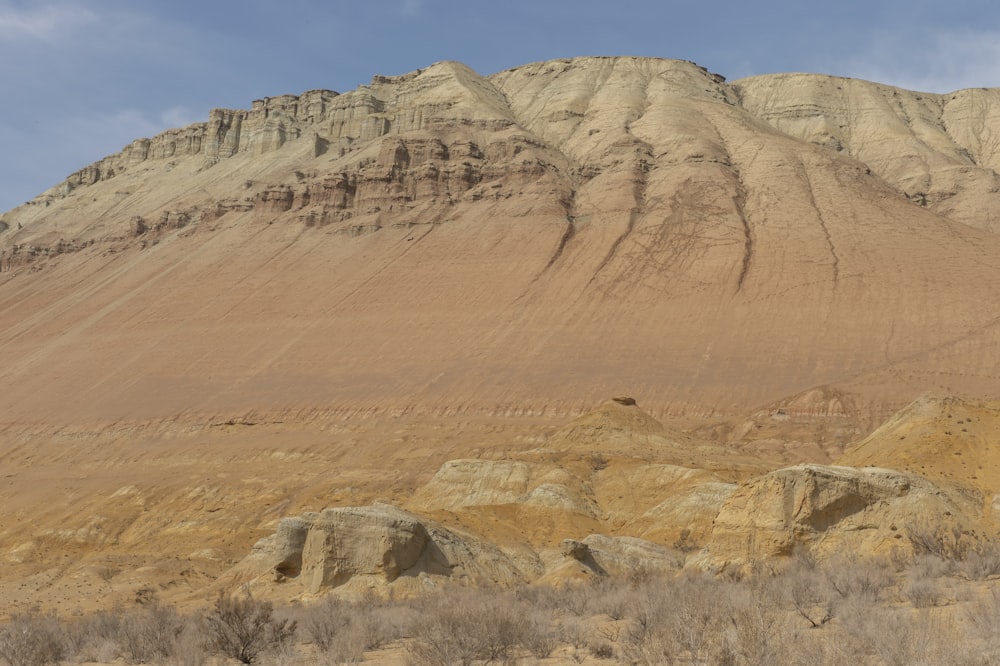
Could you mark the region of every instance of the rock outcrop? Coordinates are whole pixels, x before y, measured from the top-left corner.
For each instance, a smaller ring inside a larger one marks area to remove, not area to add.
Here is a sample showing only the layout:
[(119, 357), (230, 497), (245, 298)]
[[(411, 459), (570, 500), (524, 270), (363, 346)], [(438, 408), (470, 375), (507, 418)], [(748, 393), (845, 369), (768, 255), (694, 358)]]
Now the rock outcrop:
[(602, 513), (593, 498), (593, 492), (589, 479), (583, 479), (556, 465), (523, 461), (453, 460), (444, 464), (429, 482), (416, 493), (410, 504), (435, 509), (459, 510), (463, 508), (518, 504), (525, 507), (560, 510), (596, 518)]
[(918, 475), (879, 468), (856, 468), (807, 464), (778, 470), (746, 482), (731, 493), (720, 509), (705, 550), (692, 560), (691, 565), (706, 568), (746, 565), (771, 558), (790, 555), (798, 548), (809, 550), (819, 557), (848, 552), (889, 555), (895, 550), (903, 557), (915, 552), (914, 542), (934, 533), (942, 526), (953, 528), (971, 540), (981, 539), (976, 526), (980, 507), (974, 498), (948, 493)]
[(783, 132), (850, 156), (858, 160), (916, 204), (976, 226), (999, 231), (1000, 147), (983, 129), (1000, 122), (1000, 92), (996, 89), (966, 89), (943, 95), (915, 92), (861, 80), (805, 74), (785, 74), (751, 77), (734, 83), (743, 107)]
[[(1000, 402), (963, 399), (928, 395), (914, 401), (845, 452), (838, 463), (855, 466), (885, 466), (920, 474), (940, 484), (954, 484), (991, 498), (1000, 492)], [(988, 500), (984, 509), (995, 523), (999, 516)]]
[[(997, 388), (1000, 326), (985, 307), (1000, 289), (1000, 236), (992, 231), (992, 91), (936, 97), (826, 77), (759, 77), (730, 84), (690, 62), (625, 57), (552, 60), (482, 77), (460, 63), (441, 63), (340, 94), (321, 90), (260, 100), (248, 110), (215, 110), (207, 121), (134, 143), (1, 218), (0, 267), (8, 277), (30, 265), (31, 279), (0, 281), (0, 300), (25, 304), (0, 322), (13, 336), (0, 341), (0, 380), (22, 387), (6, 407), (11, 419), (45, 420), (57, 403), (65, 420), (159, 418), (180, 412), (322, 407), (476, 413), (576, 413), (602, 397), (639, 392), (653, 413), (729, 418), (816, 388), (842, 398), (822, 408), (844, 434), (862, 418), (873, 424), (926, 384), (983, 395)], [(125, 382), (116, 380), (116, 350), (135, 349)], [(153, 344), (163, 321), (179, 322), (168, 346)], [(91, 305), (80, 309), (81, 296), (63, 291), (67, 274)], [(66, 349), (88, 349), (79, 360)]]
[[(1000, 324), (993, 307), (1000, 289), (996, 89), (929, 95), (829, 77), (784, 74), (729, 82), (689, 62), (624, 57), (555, 60), (482, 76), (457, 63), (440, 63), (340, 94), (321, 90), (260, 100), (246, 110), (217, 110), (204, 122), (137, 141), (0, 217), (0, 382), (9, 387), (0, 424), (3, 470), (0, 549), (11, 569), (0, 575), (0, 592), (77, 558), (120, 557), (122, 570), (156, 563), (179, 585), (189, 554), (198, 580), (213, 578), (281, 516), (384, 499), (415, 513), (370, 509), (315, 514), (284, 524), (256, 574), (284, 578), (288, 590), (417, 585), (439, 574), (511, 580), (545, 568), (564, 539), (637, 537), (716, 565), (786, 552), (798, 542), (815, 548), (906, 549), (915, 513), (979, 535), (1000, 508), (992, 407), (934, 408), (923, 426), (893, 424), (838, 456), (924, 390), (987, 399), (1000, 394)], [(855, 467), (904, 468), (899, 473), (807, 467), (760, 475), (799, 462), (838, 462)], [(124, 478), (137, 489), (135, 504), (111, 499)], [(61, 494), (41, 493), (53, 477), (61, 479)]]
[(371, 587), (379, 589), (405, 578), (396, 587), (406, 592), (427, 587), (429, 578), (442, 577), (464, 583), (488, 583), (509, 585), (525, 579), (525, 574), (497, 547), (469, 535), (461, 535), (440, 525), (389, 505), (376, 504), (371, 506), (338, 508), (282, 519), (274, 534), (259, 541), (250, 553), (226, 578), (232, 581), (270, 579), (282, 583), (296, 580), (298, 593), (317, 594), (344, 586), (356, 592)]
[[(581, 563), (598, 575), (607, 575), (619, 577), (650, 575), (667, 575), (679, 571), (684, 563), (684, 555), (658, 544), (634, 537), (611, 537), (604, 535), (591, 534), (581, 540), (564, 540), (561, 550), (564, 557)], [(557, 579), (559, 575), (558, 569), (548, 575), (550, 579)]]

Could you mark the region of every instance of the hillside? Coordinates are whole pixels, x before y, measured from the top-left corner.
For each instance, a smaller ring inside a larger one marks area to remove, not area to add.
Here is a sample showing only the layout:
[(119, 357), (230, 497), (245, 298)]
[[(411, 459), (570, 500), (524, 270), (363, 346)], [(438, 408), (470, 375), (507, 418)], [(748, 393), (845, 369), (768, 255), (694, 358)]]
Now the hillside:
[[(507, 580), (570, 579), (594, 563), (612, 572), (641, 554), (672, 571), (689, 558), (711, 569), (787, 552), (797, 543), (886, 551), (914, 517), (958, 515), (975, 539), (992, 530), (991, 498), (1000, 488), (989, 468), (1000, 382), (1000, 227), (996, 221), (1000, 90), (933, 95), (820, 75), (770, 75), (730, 82), (689, 62), (623, 57), (540, 62), (485, 76), (446, 61), (341, 94), (322, 90), (255, 100), (250, 110), (214, 110), (207, 121), (134, 142), (0, 217), (0, 379), (8, 388), (0, 415), (0, 558), (0, 599), (61, 608), (125, 599), (153, 581), (171, 598), (199, 601), (213, 584), (301, 570), (305, 538), (326, 539), (332, 525), (350, 524), (367, 554), (392, 525), (406, 525), (407, 566), (436, 573), (443, 565), (431, 546), (464, 562), (469, 576), (489, 576), (462, 557), (488, 551)], [(955, 397), (963, 422), (940, 435), (948, 417), (907, 411), (877, 431), (878, 425), (928, 391)], [(338, 578), (322, 557), (309, 565), (313, 591)]]
[(457, 63), (442, 63), (341, 95), (320, 91), (258, 100), (250, 111), (213, 111), (210, 121), (135, 142), (3, 217), (0, 352), (3, 381), (19, 388), (6, 403), (6, 422), (62, 423), (308, 409), (417, 410), (426, 413), (574, 412), (616, 393), (640, 394), (655, 414), (729, 416), (816, 387), (843, 387), (883, 418), (925, 390), (993, 394), (1000, 371), (994, 296), (1000, 283), (999, 238), (991, 230), (990, 102), (994, 90), (937, 97), (823, 76), (759, 77), (730, 84), (690, 63), (631, 58), (583, 59), (529, 65), (483, 78)]

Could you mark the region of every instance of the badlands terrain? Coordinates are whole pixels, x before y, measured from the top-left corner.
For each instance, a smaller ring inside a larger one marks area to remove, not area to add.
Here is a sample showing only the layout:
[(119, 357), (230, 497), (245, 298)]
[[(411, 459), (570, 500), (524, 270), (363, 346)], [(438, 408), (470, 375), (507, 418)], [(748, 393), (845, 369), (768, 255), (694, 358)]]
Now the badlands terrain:
[(974, 88), (940, 96), (810, 73), (767, 75), (730, 82), (689, 62), (620, 57), (538, 62), (485, 77), (449, 61), (342, 93), (320, 90), (255, 100), (249, 110), (214, 110), (207, 121), (135, 141), (0, 217), (0, 379), (7, 388), (0, 417), (0, 616), (40, 609), (68, 615), (110, 608), (149, 591), (180, 607), (203, 607), (219, 592), (249, 587), (259, 599), (310, 602), (324, 595), (409, 597), (444, 583), (511, 586), (687, 570), (734, 574), (802, 552), (823, 561), (847, 553), (903, 559), (933, 551), (976, 552), (996, 540), (1000, 484), (1000, 90)]

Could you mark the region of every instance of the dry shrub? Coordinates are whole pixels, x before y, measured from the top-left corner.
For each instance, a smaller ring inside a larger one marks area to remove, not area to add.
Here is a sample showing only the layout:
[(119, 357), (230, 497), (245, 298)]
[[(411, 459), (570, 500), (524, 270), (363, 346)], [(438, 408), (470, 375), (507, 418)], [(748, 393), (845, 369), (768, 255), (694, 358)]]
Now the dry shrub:
[(895, 577), (891, 563), (887, 560), (880, 558), (859, 559), (853, 556), (834, 558), (821, 567), (828, 584), (842, 599), (855, 598), (869, 604), (878, 604), (885, 590), (895, 585)]
[(969, 654), (975, 655), (975, 661), (968, 659), (967, 663), (989, 664), (991, 665), (1000, 664), (1000, 632), (996, 631), (1000, 623), (1000, 588), (994, 586), (978, 599), (966, 606), (960, 618), (964, 637), (961, 642)]
[(812, 562), (798, 560), (781, 574), (780, 587), (785, 593), (792, 607), (799, 616), (805, 620), (811, 628), (819, 628), (832, 620), (835, 615), (838, 602), (842, 599), (841, 595), (833, 588), (827, 576)]
[(751, 585), (730, 591), (728, 612), (731, 628), (726, 632), (720, 660), (735, 664), (760, 665), (782, 663), (780, 647), (781, 643), (782, 628), (774, 593), (774, 588), (770, 585), (755, 586)]
[(727, 628), (728, 593), (738, 585), (702, 576), (690, 576), (671, 581), (664, 581), (636, 590), (629, 628), (622, 637), (623, 652), (630, 661), (641, 664), (657, 664), (672, 663), (682, 656), (696, 663), (717, 658), (721, 648), (718, 639)]
[(572, 647), (576, 652), (588, 646), (592, 630), (582, 618), (571, 615), (566, 615), (557, 618), (553, 627), (552, 634), (558, 642)]
[(11, 666), (39, 666), (56, 663), (64, 657), (65, 649), (62, 639), (62, 632), (57, 618), (53, 615), (42, 615), (31, 613), (13, 615), (8, 623), (0, 629), (0, 656)]
[(557, 634), (554, 629), (554, 622), (552, 613), (543, 609), (524, 609), (528, 611), (525, 615), (527, 624), (520, 638), (520, 645), (538, 659), (543, 659), (549, 656), (558, 646)]
[(64, 628), (64, 632), (70, 652), (81, 661), (110, 662), (123, 655), (121, 647), (121, 635), (126, 612), (122, 606), (115, 606), (111, 611), (100, 611), (92, 615), (73, 622)]
[(272, 603), (255, 599), (246, 591), (243, 597), (229, 597), (221, 592), (213, 608), (205, 617), (205, 623), (208, 645), (217, 652), (245, 664), (251, 664), (263, 653), (280, 649), (295, 634), (296, 622), (275, 618)]
[(955, 560), (941, 558), (936, 555), (926, 554), (917, 554), (908, 568), (909, 575), (913, 578), (936, 579), (952, 576), (956, 572), (959, 562)]
[(332, 597), (327, 597), (322, 603), (305, 611), (300, 614), (299, 623), (319, 651), (326, 653), (335, 647), (346, 633), (351, 624), (351, 612), (346, 602)]
[(965, 559), (958, 564), (959, 571), (966, 577), (972, 580), (983, 580), (994, 577), (1000, 576), (1000, 545), (992, 543), (980, 545), (966, 554)]
[(917, 608), (925, 608), (936, 606), (939, 602), (941, 598), (941, 594), (939, 586), (935, 579), (922, 577), (912, 577), (907, 583), (904, 590), (905, 597), (909, 600), (912, 605)]
[(204, 666), (208, 660), (204, 647), (205, 640), (201, 623), (193, 618), (188, 618), (176, 641), (174, 652), (163, 662), (172, 666)]
[(903, 609), (895, 612), (880, 608), (873, 613), (875, 620), (869, 631), (879, 632), (874, 642), (876, 655), (880, 661), (888, 666), (906, 666), (914, 664), (936, 664), (955, 663), (952, 659), (957, 638), (957, 633), (953, 624), (942, 617), (925, 612), (914, 612)]
[(901, 666), (915, 664), (949, 664), (966, 663), (958, 658), (957, 644), (961, 635), (959, 629), (950, 618), (928, 610), (914, 610), (908, 607), (896, 608), (865, 603), (855, 599), (845, 603), (839, 618), (839, 626), (828, 642), (836, 657), (833, 663), (872, 663)]
[(931, 555), (942, 561), (957, 562), (965, 559), (966, 555), (977, 547), (977, 542), (964, 533), (959, 525), (932, 525), (928, 524), (910, 529), (907, 533), (916, 555)]
[(178, 640), (184, 628), (185, 622), (172, 607), (163, 605), (156, 599), (147, 604), (123, 615), (119, 628), (120, 643), (124, 657), (130, 664), (143, 664), (165, 659), (173, 655), (178, 646)]
[(363, 656), (366, 651), (378, 649), (404, 636), (412, 622), (411, 609), (408, 605), (395, 605), (371, 599), (360, 602), (352, 602), (329, 597), (319, 604), (300, 612), (299, 622), (319, 652), (329, 661), (335, 663), (357, 663), (363, 660)]
[(127, 609), (120, 606), (62, 625), (61, 632), (69, 653), (81, 661), (109, 662), (121, 658), (132, 664), (158, 663), (167, 662), (196, 665), (204, 661), (202, 642), (195, 634), (197, 628), (190, 626), (193, 621), (178, 614), (174, 608), (163, 604), (154, 597), (149, 597), (144, 604)]
[(544, 617), (518, 601), (514, 595), (493, 590), (473, 590), (455, 589), (449, 593), (423, 599), (419, 604), (420, 615), (412, 627), (413, 639), (408, 645), (411, 661), (416, 664), (470, 664), (474, 662), (504, 662), (514, 657), (518, 649), (543, 652), (549, 644), (547, 639), (539, 634), (550, 632), (550, 623)]

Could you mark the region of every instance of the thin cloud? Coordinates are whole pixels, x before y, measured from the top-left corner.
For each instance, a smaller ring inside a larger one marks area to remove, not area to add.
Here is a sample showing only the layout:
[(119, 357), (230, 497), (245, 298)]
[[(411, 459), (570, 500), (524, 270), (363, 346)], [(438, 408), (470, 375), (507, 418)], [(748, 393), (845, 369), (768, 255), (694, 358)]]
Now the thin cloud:
[(160, 126), (161, 130), (164, 129), (184, 127), (196, 122), (206, 121), (208, 117), (201, 117), (186, 107), (182, 106), (177, 106), (166, 110), (159, 114)]
[(965, 88), (1000, 86), (1000, 32), (967, 30), (905, 35), (876, 34), (867, 48), (851, 60), (846, 73), (850, 76), (886, 83), (907, 89), (927, 92), (946, 93)]
[(404, 16), (411, 17), (416, 17), (421, 13), (422, 5), (421, 0), (403, 0), (401, 7), (401, 10)]
[(71, 135), (84, 135), (90, 137), (88, 149), (92, 147), (93, 154), (99, 154), (99, 146), (113, 146), (116, 152), (138, 138), (150, 138), (169, 129), (184, 127), (195, 122), (206, 121), (208, 117), (199, 117), (187, 107), (177, 106), (158, 112), (149, 112), (134, 108), (121, 109), (108, 114), (99, 114), (77, 119), (72, 125)]
[(47, 5), (22, 11), (3, 3), (0, 7), (0, 38), (13, 40), (51, 43), (97, 22), (97, 16), (87, 9), (68, 5)]

